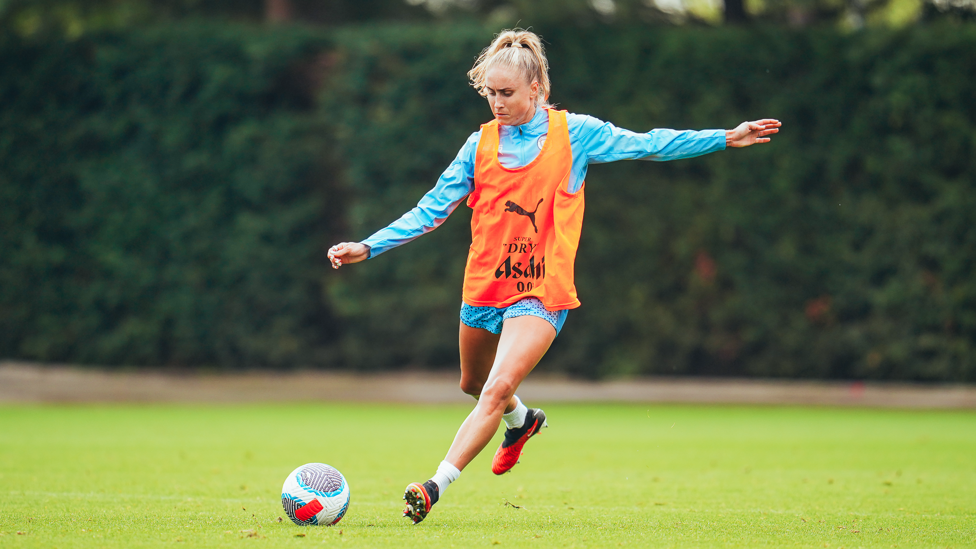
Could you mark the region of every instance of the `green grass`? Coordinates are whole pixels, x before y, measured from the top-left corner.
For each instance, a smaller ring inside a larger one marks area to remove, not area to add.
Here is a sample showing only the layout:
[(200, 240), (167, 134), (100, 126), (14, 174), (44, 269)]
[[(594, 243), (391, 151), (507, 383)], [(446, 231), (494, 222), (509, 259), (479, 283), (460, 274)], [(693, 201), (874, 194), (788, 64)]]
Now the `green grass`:
[[(551, 428), (532, 441), (515, 472), (498, 478), (490, 473), (490, 458), (500, 437), (463, 473), (424, 523), (412, 527), (400, 515), (403, 486), (432, 474), (469, 409), (455, 406), (333, 405), (266, 405), (228, 406), (0, 406), (0, 547), (305, 547), (339, 544), (350, 547), (703, 547), (976, 547), (976, 413), (777, 407), (709, 407), (617, 405), (547, 405)], [(352, 500), (347, 516), (336, 527), (298, 527), (280, 518), (280, 485), (293, 467), (315, 460), (339, 467), (351, 484)]]

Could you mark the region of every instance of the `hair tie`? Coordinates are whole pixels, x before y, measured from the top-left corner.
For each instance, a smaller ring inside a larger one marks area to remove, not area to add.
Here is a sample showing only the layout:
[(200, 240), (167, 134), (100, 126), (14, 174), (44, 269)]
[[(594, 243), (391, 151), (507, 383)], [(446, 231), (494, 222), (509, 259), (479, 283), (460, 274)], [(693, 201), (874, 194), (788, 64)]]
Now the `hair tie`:
[(511, 42), (513, 43), (509, 43), (506, 47), (517, 47), (521, 48), (523, 47), (521, 43), (517, 42)]

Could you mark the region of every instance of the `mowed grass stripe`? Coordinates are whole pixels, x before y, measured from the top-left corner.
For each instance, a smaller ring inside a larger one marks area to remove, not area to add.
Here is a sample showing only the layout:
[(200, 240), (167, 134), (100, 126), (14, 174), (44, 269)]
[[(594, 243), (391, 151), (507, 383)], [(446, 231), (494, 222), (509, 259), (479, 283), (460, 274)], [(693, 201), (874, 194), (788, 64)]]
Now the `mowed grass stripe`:
[[(976, 547), (976, 413), (965, 411), (915, 411), (782, 407), (599, 405), (546, 405), (551, 427), (528, 445), (521, 464), (501, 478), (490, 474), (490, 459), (501, 434), (448, 491), (426, 521), (414, 527), (400, 517), (402, 488), (410, 481), (427, 479), (441, 459), (469, 408), (455, 406), (269, 404), (218, 406), (160, 405), (0, 406), (0, 547), (152, 547), (185, 545), (203, 547), (297, 547), (325, 543), (357, 547), (621, 547)], [(280, 488), (285, 476), (296, 466), (315, 460), (341, 469), (353, 489), (347, 517), (334, 528), (300, 528), (281, 518)]]

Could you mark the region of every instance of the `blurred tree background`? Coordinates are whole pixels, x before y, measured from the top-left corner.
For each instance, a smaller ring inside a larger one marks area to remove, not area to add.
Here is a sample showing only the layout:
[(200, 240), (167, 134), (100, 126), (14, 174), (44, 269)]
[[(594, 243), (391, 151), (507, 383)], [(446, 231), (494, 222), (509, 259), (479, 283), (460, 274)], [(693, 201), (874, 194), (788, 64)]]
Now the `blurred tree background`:
[(976, 69), (976, 0), (324, 0), (4, 0), (0, 10), (0, 357), (109, 366), (173, 368), (341, 368), (361, 370), (456, 366), (456, 325), (470, 214), (463, 205), (439, 231), (361, 265), (332, 271), (323, 253), (332, 242), (364, 238), (411, 208), (490, 113), (464, 74), (498, 29), (519, 25), (540, 32), (548, 45), (556, 104), (634, 129), (731, 127), (742, 120), (773, 116), (786, 124), (770, 146), (669, 163), (634, 162), (592, 167), (588, 179), (588, 213), (576, 271), (583, 307), (575, 311), (542, 367), (594, 378), (643, 374), (976, 381)]

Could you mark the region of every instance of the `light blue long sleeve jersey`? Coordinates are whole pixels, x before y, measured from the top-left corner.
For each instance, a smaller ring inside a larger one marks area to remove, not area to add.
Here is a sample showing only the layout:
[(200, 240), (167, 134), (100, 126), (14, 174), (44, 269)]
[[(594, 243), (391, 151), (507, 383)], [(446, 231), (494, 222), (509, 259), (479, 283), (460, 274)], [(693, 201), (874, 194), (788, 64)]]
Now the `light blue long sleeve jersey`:
[[(566, 113), (573, 161), (567, 191), (576, 192), (584, 182), (588, 165), (631, 159), (662, 161), (690, 158), (725, 149), (725, 130), (679, 131), (668, 129), (655, 129), (645, 133), (636, 133), (616, 127), (612, 124), (587, 115)], [(362, 242), (370, 248), (370, 258), (408, 242), (438, 227), (474, 189), (475, 156), (481, 134), (480, 129), (469, 137), (455, 159), (440, 177), (435, 187), (424, 196), (415, 208)], [(532, 162), (540, 152), (548, 133), (548, 110), (539, 108), (528, 123), (517, 126), (500, 126), (499, 161), (506, 168), (519, 168)]]

